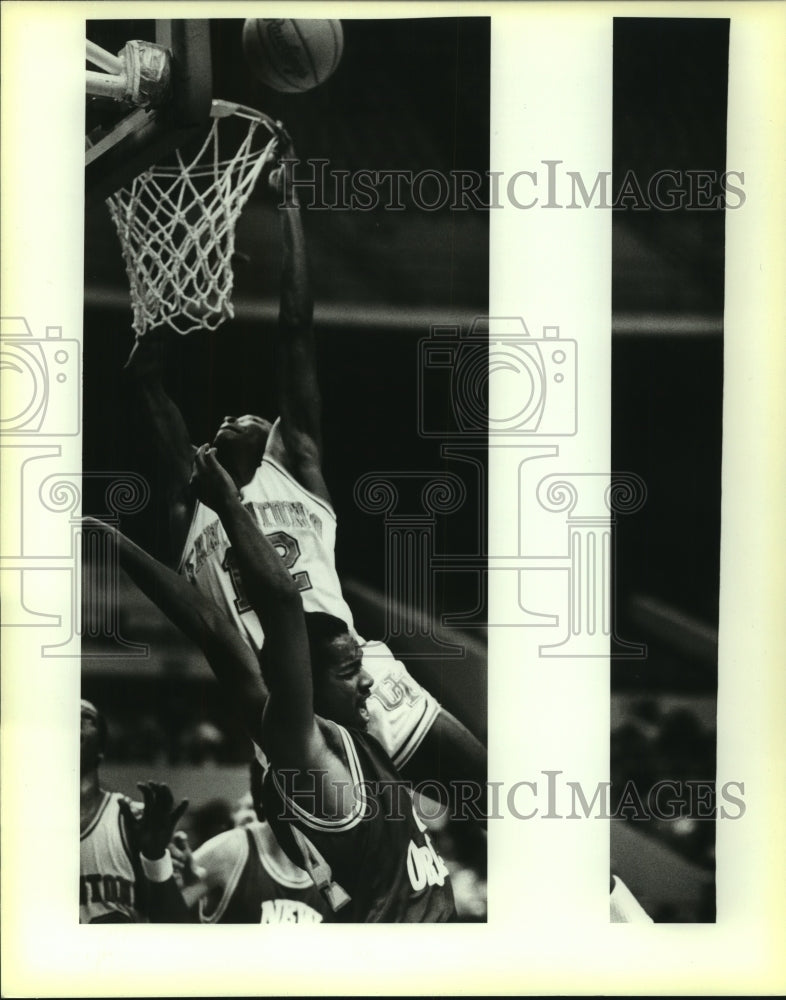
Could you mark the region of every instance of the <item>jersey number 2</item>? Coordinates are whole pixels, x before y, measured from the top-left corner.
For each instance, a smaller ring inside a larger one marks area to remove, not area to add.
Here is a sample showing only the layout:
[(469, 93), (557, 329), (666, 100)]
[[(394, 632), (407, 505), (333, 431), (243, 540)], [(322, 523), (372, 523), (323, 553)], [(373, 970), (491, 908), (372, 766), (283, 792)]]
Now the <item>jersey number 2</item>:
[[(242, 614), (252, 609), (245, 592), (240, 571), (231, 546), (226, 552), (222, 567), (229, 575), (235, 595), (235, 606), (238, 613)], [(275, 532), (266, 536), (269, 540), (281, 557), (286, 568), (291, 572), (301, 554), (299, 545), (296, 539), (284, 532)], [(310, 590), (312, 586), (307, 570), (291, 573), (299, 591)]]

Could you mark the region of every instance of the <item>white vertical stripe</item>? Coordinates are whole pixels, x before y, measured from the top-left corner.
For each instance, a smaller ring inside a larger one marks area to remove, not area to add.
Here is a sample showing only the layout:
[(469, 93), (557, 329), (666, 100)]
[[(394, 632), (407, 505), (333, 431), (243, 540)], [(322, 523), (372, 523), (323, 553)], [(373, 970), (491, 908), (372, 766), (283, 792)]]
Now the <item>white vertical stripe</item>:
[[(612, 170), (612, 10), (602, 17), (589, 5), (550, 5), (546, 14), (538, 5), (497, 6), (492, 24), (492, 93), (491, 170), (503, 172), (499, 197), (506, 207), (490, 211), (491, 241), (490, 294), (492, 316), (522, 316), (533, 339), (542, 338), (544, 326), (559, 326), (560, 339), (577, 341), (578, 433), (573, 437), (506, 438), (502, 449), (490, 437), (489, 552), (516, 556), (516, 518), (525, 547), (534, 555), (569, 556), (565, 514), (544, 513), (533, 498), (539, 478), (554, 473), (608, 473), (610, 444), (611, 211), (592, 208), (547, 208), (546, 203), (568, 204), (572, 196), (567, 170), (579, 171), (589, 190), (597, 173)], [(537, 801), (523, 788), (517, 807), (521, 813), (546, 809), (543, 770), (561, 770), (565, 779), (595, 784), (608, 778), (609, 663), (602, 659), (539, 658), (538, 645), (559, 642), (568, 637), (570, 586), (566, 574), (525, 573), (521, 598), (528, 611), (560, 615), (559, 628), (503, 627), (489, 630), (489, 776), (510, 786), (524, 780), (538, 781)], [(495, 920), (513, 926), (537, 918), (565, 929), (608, 917), (608, 831), (604, 823), (511, 819), (490, 824), (489, 897)], [(491, 619), (504, 612), (504, 622), (511, 620), (510, 573), (490, 572)], [(521, 409), (520, 385), (491, 382), (491, 407), (495, 415)], [(536, 518), (557, 520), (556, 551), (531, 551)], [(538, 197), (538, 205), (525, 210), (511, 206), (506, 188), (519, 171), (532, 171), (536, 180), (521, 174), (512, 193), (522, 204)], [(559, 445), (559, 456), (527, 461), (526, 445)], [(550, 193), (548, 160), (557, 161), (555, 190)], [(516, 872), (526, 890), (510, 892), (511, 872)], [(582, 587), (576, 579), (574, 595), (578, 607)], [(548, 577), (560, 577), (559, 593)], [(520, 498), (511, 484), (520, 483)]]

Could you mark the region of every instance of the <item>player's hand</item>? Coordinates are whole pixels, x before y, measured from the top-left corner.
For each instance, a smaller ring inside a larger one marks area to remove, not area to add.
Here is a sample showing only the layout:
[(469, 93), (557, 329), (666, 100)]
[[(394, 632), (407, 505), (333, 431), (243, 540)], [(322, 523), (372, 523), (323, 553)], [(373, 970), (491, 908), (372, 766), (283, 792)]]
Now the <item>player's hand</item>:
[(196, 497), (204, 504), (217, 512), (224, 508), (227, 502), (238, 495), (238, 489), (229, 474), (220, 463), (216, 455), (216, 449), (205, 443), (195, 453), (193, 469), (190, 482)]
[(268, 176), (268, 184), (277, 197), (279, 207), (297, 205), (294, 184), (294, 168), (297, 157), (292, 139), (282, 123), (278, 120), (276, 127), (275, 165)]
[(123, 369), (126, 374), (141, 381), (150, 381), (162, 379), (164, 364), (164, 338), (161, 330), (155, 330), (137, 338)]
[(175, 880), (181, 890), (205, 880), (207, 874), (205, 869), (195, 863), (185, 831), (179, 831), (174, 834), (168, 848), (172, 860)]
[(144, 802), (141, 815), (135, 814), (129, 802), (125, 800), (120, 800), (120, 810), (124, 817), (129, 837), (135, 850), (151, 860), (157, 860), (163, 856), (172, 837), (175, 828), (188, 806), (188, 800), (184, 799), (178, 806), (174, 808), (174, 799), (171, 791), (167, 784), (148, 781), (136, 785), (142, 793)]

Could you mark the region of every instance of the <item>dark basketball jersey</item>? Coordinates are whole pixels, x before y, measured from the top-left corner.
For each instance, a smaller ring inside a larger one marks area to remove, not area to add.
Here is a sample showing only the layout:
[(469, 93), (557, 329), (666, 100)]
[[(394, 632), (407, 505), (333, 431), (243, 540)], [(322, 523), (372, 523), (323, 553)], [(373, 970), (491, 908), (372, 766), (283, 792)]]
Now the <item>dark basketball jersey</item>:
[[(202, 923), (319, 923), (327, 906), (307, 872), (293, 864), (278, 845), (268, 824), (256, 822), (219, 835), (213, 844), (204, 845), (194, 856), (195, 862), (209, 864), (210, 855), (221, 855), (224, 890), (219, 900), (213, 904), (204, 899), (200, 900), (199, 915)], [(200, 854), (205, 848), (211, 849), (203, 860)]]
[(323, 731), (333, 750), (346, 762), (355, 792), (355, 806), (350, 815), (332, 819), (319, 817), (309, 810), (309, 796), (292, 789), (292, 772), (277, 773), (273, 766), (265, 776), (263, 798), (266, 817), (281, 844), (296, 864), (304, 865), (302, 852), (294, 840), (290, 824), (304, 834), (331, 868), (333, 880), (349, 895), (351, 901), (325, 919), (347, 922), (441, 922), (456, 918), (448, 870), (434, 847), (426, 829), (414, 811), (412, 797), (382, 746), (371, 735), (320, 720)]

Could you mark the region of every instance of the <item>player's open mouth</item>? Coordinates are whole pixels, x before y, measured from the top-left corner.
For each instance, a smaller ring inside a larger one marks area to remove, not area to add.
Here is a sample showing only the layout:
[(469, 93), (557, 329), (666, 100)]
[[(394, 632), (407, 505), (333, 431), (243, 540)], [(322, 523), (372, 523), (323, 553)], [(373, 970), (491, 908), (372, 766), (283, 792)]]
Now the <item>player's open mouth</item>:
[(370, 719), (370, 715), (366, 706), (366, 701), (364, 698), (363, 702), (359, 703), (357, 711), (360, 718), (363, 722), (368, 723)]

